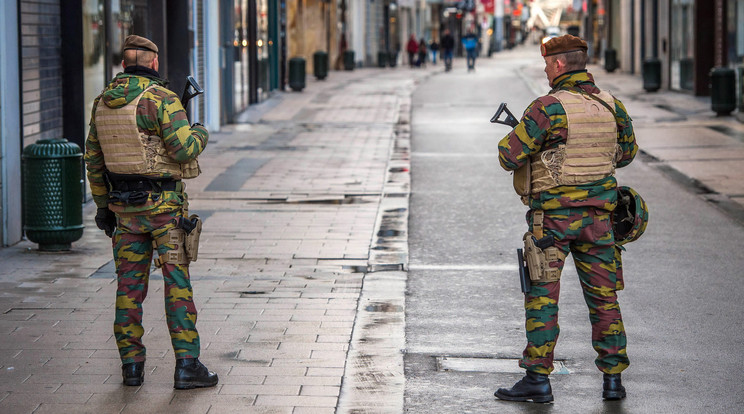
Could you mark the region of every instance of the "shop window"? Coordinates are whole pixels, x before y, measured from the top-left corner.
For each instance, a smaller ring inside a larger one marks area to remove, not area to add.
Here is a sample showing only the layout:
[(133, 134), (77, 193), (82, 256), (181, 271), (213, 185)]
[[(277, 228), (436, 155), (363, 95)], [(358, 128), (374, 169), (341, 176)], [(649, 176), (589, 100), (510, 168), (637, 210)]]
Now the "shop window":
[(671, 39), (671, 75), (672, 89), (685, 90), (693, 90), (694, 84), (694, 4), (693, 0), (673, 0), (671, 7), (671, 30), (672, 34)]
[(86, 116), (91, 113), (94, 99), (99, 95), (107, 82), (105, 66), (105, 54), (104, 9), (103, 0), (83, 0), (83, 48), (84, 70), (84, 100), (86, 107)]

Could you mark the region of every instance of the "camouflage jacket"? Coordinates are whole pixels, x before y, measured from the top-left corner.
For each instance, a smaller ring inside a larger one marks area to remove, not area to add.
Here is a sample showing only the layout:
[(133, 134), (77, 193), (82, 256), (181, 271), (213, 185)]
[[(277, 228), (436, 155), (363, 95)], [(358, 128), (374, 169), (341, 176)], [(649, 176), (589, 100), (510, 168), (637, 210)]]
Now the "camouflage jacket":
[[(499, 143), (499, 160), (502, 167), (507, 170), (515, 170), (529, 161), (529, 156), (544, 150), (555, 148), (567, 141), (567, 117), (564, 109), (559, 100), (549, 94), (538, 98), (531, 103), (525, 111), (520, 123), (506, 136)], [(613, 175), (596, 182), (574, 186), (560, 186), (529, 196), (529, 208), (548, 210), (569, 207), (595, 207), (611, 211), (615, 208), (617, 200), (616, 188), (618, 183)], [(617, 168), (627, 166), (634, 158), (638, 149), (635, 139), (631, 119), (622, 103), (614, 98), (618, 133), (617, 141), (622, 151), (622, 157), (617, 164)], [(553, 92), (564, 89), (577, 87), (594, 94), (601, 92), (594, 83), (592, 75), (583, 70), (563, 74), (553, 81)]]
[[(138, 97), (148, 87), (155, 86), (142, 96), (137, 109), (136, 121), (139, 129), (143, 134), (160, 136), (163, 141), (163, 145), (170, 157), (179, 162), (184, 163), (197, 158), (207, 145), (208, 135), (207, 129), (200, 125), (190, 126), (186, 113), (177, 95), (165, 87), (165, 81), (155, 76), (157, 72), (139, 67), (135, 67), (117, 75), (100, 95), (95, 99), (91, 116), (89, 133), (86, 140), (84, 156), (91, 190), (94, 201), (99, 208), (108, 207), (113, 211), (119, 213), (135, 213), (147, 211), (151, 213), (163, 213), (179, 209), (185, 202), (185, 194), (172, 191), (165, 191), (153, 200), (152, 195), (145, 204), (134, 206), (124, 205), (120, 203), (109, 203), (108, 189), (104, 181), (106, 166), (97, 133), (95, 119), (96, 109), (99, 104), (105, 104), (112, 108), (118, 108), (126, 105)], [(165, 174), (161, 178), (168, 178)]]

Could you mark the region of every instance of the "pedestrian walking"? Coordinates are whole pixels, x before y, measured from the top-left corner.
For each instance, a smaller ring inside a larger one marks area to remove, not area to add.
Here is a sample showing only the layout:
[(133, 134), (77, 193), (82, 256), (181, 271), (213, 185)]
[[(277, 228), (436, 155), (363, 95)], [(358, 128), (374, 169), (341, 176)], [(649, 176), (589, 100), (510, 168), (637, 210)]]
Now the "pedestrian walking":
[(415, 67), (416, 63), (416, 55), (418, 51), (418, 43), (415, 38), (414, 34), (411, 34), (407, 43), (406, 49), (408, 54), (409, 60), (409, 64), (411, 68)]
[(468, 71), (475, 70), (475, 61), (478, 54), (478, 40), (476, 35), (471, 31), (470, 31), (463, 37), (462, 42), (464, 47), (466, 51), (467, 59), (467, 65)]
[(418, 46), (418, 66), (424, 67), (426, 66), (427, 56), (428, 54), (426, 41), (422, 38), (419, 43)]
[(433, 40), (430, 44), (429, 49), (431, 50), (432, 60), (432, 64), (436, 65), (437, 60), (437, 56), (439, 49), (439, 44), (435, 41), (437, 40)]
[(616, 291), (624, 288), (620, 252), (617, 243), (619, 232), (613, 231), (613, 213), (618, 203), (618, 189), (614, 171), (629, 164), (638, 150), (630, 117), (621, 102), (596, 86), (592, 75), (586, 69), (587, 43), (577, 37), (566, 35), (552, 39), (541, 46), (546, 74), (552, 88), (551, 93), (533, 100), (518, 125), (499, 142), (499, 160), (504, 169), (514, 172), (515, 189), (530, 209), (527, 215), (529, 231), (524, 237), (526, 257), (532, 283), (524, 298), (527, 344), (519, 364), (527, 375), (511, 388), (500, 388), (494, 393), (497, 398), (512, 401), (548, 402), (553, 400), (549, 377), (553, 368), (554, 350), (558, 337), (558, 303), (561, 272), (568, 254), (572, 254), (589, 311), (592, 328), (592, 344), (597, 354), (595, 365), (604, 374), (603, 397), (608, 400), (623, 399), (627, 394), (621, 382), (621, 373), (629, 364), (626, 348), (626, 337)]
[(453, 52), (455, 45), (455, 41), (449, 29), (445, 29), (443, 37), (441, 39), (442, 57), (444, 61), (445, 65), (445, 70), (447, 71), (451, 70), (452, 66)]
[(117, 285), (114, 333), (122, 364), (123, 384), (135, 387), (143, 383), (146, 351), (142, 341), (142, 303), (146, 297), (154, 244), (158, 254), (155, 264), (162, 269), (165, 288), (165, 314), (176, 361), (173, 387), (180, 389), (215, 386), (218, 382), (218, 375), (210, 371), (199, 361), (200, 343), (196, 328), (197, 312), (194, 304), (189, 272), (189, 262), (196, 259), (201, 222), (196, 216), (189, 217), (187, 197), (182, 179), (194, 178), (200, 173), (197, 158), (207, 145), (208, 131), (200, 124), (189, 125), (186, 112), (176, 94), (165, 87), (166, 82), (159, 75), (158, 47), (151, 40), (135, 35), (126, 38), (122, 51), (123, 69), (94, 101), (86, 145), (85, 159), (92, 196), (98, 208), (95, 222), (111, 238), (117, 275)]

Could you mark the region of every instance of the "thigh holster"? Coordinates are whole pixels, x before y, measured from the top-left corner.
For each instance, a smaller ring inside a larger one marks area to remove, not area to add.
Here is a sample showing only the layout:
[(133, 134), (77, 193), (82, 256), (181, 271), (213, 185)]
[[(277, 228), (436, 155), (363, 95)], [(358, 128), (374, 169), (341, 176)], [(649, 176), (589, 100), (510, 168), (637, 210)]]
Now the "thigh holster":
[[(524, 258), (527, 263), (531, 281), (540, 283), (560, 281), (561, 272), (561, 268), (558, 262), (565, 260), (566, 256), (556, 247), (551, 245), (546, 248), (543, 244), (545, 239), (537, 239), (532, 233), (528, 232), (524, 234)], [(551, 263), (555, 263), (559, 266), (550, 266)], [(549, 236), (551, 244), (553, 238)]]
[(179, 220), (178, 226), (170, 229), (164, 234), (154, 240), (156, 247), (166, 244), (175, 245), (175, 249), (170, 250), (164, 254), (159, 256), (155, 261), (156, 266), (160, 267), (163, 263), (180, 264), (187, 264), (198, 259), (198, 254), (200, 234), (202, 229), (202, 222), (198, 215), (193, 214), (189, 218), (183, 217)]
[(185, 241), (185, 250), (188, 257), (189, 261), (196, 261), (198, 257), (199, 242), (200, 236), (202, 229), (202, 222), (198, 215), (192, 214), (189, 218), (189, 220), (192, 225), (191, 230), (186, 232)]

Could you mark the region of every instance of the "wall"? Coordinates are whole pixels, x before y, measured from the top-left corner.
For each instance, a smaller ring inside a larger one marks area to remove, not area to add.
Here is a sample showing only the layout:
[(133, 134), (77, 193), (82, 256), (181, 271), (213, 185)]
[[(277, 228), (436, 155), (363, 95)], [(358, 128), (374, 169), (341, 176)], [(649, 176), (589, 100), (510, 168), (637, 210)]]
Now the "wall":
[(62, 97), (60, 85), (62, 84), (61, 67), (62, 62), (61, 55), (60, 4), (59, 0), (36, 1), (23, 0), (19, 1), (20, 9), (21, 74), (22, 90), (23, 146), (29, 145), (39, 139), (63, 137)]
[[(321, 0), (287, 0), (287, 42), (288, 60), (293, 57), (303, 57), (306, 61), (307, 73), (312, 73), (312, 65), (313, 53), (319, 50), (329, 52), (330, 69), (338, 69), (339, 46), (340, 36), (337, 24), (340, 18), (335, 1), (326, 3)], [(347, 10), (347, 24), (350, 23), (350, 14)], [(347, 38), (347, 48), (351, 47)], [(328, 24), (330, 28), (330, 32), (326, 30)], [(330, 50), (327, 46), (330, 42)]]

